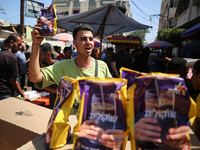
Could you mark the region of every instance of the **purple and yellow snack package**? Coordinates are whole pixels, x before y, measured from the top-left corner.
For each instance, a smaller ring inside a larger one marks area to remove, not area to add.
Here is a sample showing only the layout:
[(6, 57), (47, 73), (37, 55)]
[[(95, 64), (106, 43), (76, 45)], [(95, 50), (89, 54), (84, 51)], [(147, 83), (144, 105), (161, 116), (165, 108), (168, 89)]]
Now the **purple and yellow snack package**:
[(120, 150), (125, 149), (126, 143), (128, 136), (127, 131), (127, 127), (125, 109), (124, 103), (126, 99), (126, 89), (127, 81), (126, 79), (112, 78), (103, 79), (101, 78), (81, 78), (78, 80), (79, 84), (79, 90), (80, 102), (79, 107), (78, 122), (74, 129), (73, 149), (77, 150), (81, 149), (82, 150), (90, 149), (101, 150), (107, 150), (118, 149)]
[(70, 123), (68, 122), (68, 118), (70, 114), (73, 107), (73, 105), (78, 88), (78, 81), (74, 79), (65, 76), (63, 77), (62, 77), (58, 86), (58, 91), (57, 98), (55, 103), (55, 107), (53, 109), (52, 114), (49, 121), (47, 128), (46, 135), (46, 139), (45, 141), (47, 150), (48, 149), (52, 149), (62, 147), (66, 144), (70, 133)]
[(130, 137), (131, 147), (132, 150), (135, 150), (136, 148), (135, 138), (134, 133), (134, 127), (135, 123), (134, 114), (134, 93), (135, 87), (133, 83), (136, 78), (142, 75), (143, 74), (137, 71), (122, 67), (121, 69), (120, 67), (120, 78), (128, 79), (127, 80), (127, 99), (126, 103), (127, 123), (127, 129), (129, 133)]
[(41, 26), (42, 30), (38, 30), (40, 34), (35, 36), (40, 37), (51, 37), (55, 36), (55, 35), (57, 31), (57, 23), (56, 6), (52, 4), (51, 5), (43, 9), (41, 9), (38, 15), (37, 20), (38, 23), (42, 23), (43, 25)]
[[(149, 74), (143, 75), (136, 78), (133, 83), (135, 87), (134, 96), (134, 103), (135, 125), (135, 131), (137, 148), (141, 149), (157, 149), (155, 150), (164, 149), (183, 149), (181, 148), (172, 147), (178, 145), (168, 145), (163, 142), (166, 140), (166, 135), (169, 134), (169, 128), (177, 128), (183, 126), (187, 126), (191, 127), (196, 117), (196, 105), (192, 98), (191, 99), (186, 86), (183, 78), (171, 74), (155, 73), (151, 73)], [(154, 139), (158, 138), (161, 140), (161, 143), (154, 142), (150, 142), (149, 140), (142, 138), (140, 138), (139, 133), (140, 128), (138, 127), (142, 125), (145, 132), (151, 131), (152, 132), (149, 138)], [(148, 129), (149, 125), (152, 126), (159, 126), (161, 129), (159, 138), (152, 135), (157, 135), (158, 132)], [(156, 119), (157, 123), (151, 121), (149, 120)]]

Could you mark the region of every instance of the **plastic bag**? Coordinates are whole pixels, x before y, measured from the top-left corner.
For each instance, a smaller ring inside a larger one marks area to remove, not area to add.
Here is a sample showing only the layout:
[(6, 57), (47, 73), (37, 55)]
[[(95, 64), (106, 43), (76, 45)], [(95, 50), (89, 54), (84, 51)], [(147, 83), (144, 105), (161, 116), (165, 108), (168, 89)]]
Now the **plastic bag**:
[[(161, 137), (162, 143), (155, 143), (145, 140), (136, 140), (138, 147), (142, 149), (170, 149), (169, 145), (164, 144), (164, 140), (166, 140), (166, 135), (168, 134), (169, 128), (173, 128), (179, 127), (184, 125), (188, 126), (192, 125), (195, 119), (196, 115), (196, 105), (194, 101), (190, 97), (187, 88), (183, 79), (174, 75), (158, 73), (153, 73), (137, 77), (134, 81), (135, 88), (134, 95), (134, 107), (135, 119), (136, 125), (140, 121), (144, 120), (146, 118), (153, 118), (157, 120), (157, 124), (150, 124), (153, 125), (160, 126), (162, 130), (161, 131)], [(153, 135), (152, 138), (156, 138)]]
[(74, 99), (75, 101), (75, 96), (77, 92), (78, 84), (77, 80), (64, 76), (61, 80), (58, 86), (58, 94), (57, 99), (55, 103), (55, 107), (54, 108), (47, 127), (46, 138), (46, 148), (50, 148), (50, 149), (54, 148), (58, 148), (63, 146), (67, 143), (70, 131), (70, 123), (68, 122), (68, 118), (73, 107)]
[(136, 149), (136, 145), (135, 141), (134, 132), (135, 118), (134, 113), (133, 109), (134, 111), (134, 93), (135, 87), (133, 83), (134, 83), (134, 81), (137, 77), (142, 75), (143, 74), (137, 71), (125, 68), (121, 67), (123, 68), (120, 68), (120, 78), (124, 78), (127, 79), (127, 93), (126, 110), (127, 112), (125, 113), (129, 114), (127, 116), (127, 126), (130, 137), (131, 147), (132, 150), (134, 150)]
[(56, 6), (55, 7), (52, 3), (50, 6), (45, 8), (46, 9), (41, 9), (38, 15), (37, 20), (38, 23), (42, 23), (43, 25), (41, 26), (42, 30), (38, 30), (40, 34), (35, 36), (40, 37), (51, 37), (55, 36), (55, 35), (57, 31), (57, 23)]
[[(88, 78), (79, 78), (79, 94), (81, 101), (79, 105), (79, 112), (78, 123), (74, 129), (74, 149), (78, 150), (79, 149), (86, 149), (105, 150), (109, 150), (114, 148), (123, 149), (125, 148), (126, 142), (128, 137), (127, 132), (126, 116), (125, 112), (125, 106), (124, 104), (126, 100), (126, 90), (127, 80), (123, 79), (110, 79)], [(107, 141), (113, 142), (110, 140), (104, 140), (105, 136), (110, 136), (110, 135), (114, 137), (116, 144), (107, 144)]]

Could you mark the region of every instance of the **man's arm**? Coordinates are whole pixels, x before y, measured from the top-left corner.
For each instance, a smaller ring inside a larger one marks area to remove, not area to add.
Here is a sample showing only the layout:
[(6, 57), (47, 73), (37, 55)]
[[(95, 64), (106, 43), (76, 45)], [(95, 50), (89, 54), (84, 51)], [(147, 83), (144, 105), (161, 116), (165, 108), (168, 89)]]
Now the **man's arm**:
[(111, 67), (114, 77), (115, 77), (119, 78), (120, 76), (116, 68), (116, 62), (111, 62)]
[(26, 97), (19, 84), (17, 80), (16, 82), (16, 78), (9, 78), (9, 81), (13, 88), (21, 95), (22, 95), (25, 100), (28, 100), (28, 98)]
[(40, 45), (42, 41), (44, 38), (39, 37), (35, 37), (37, 36), (35, 35), (40, 33), (36, 30), (41, 30), (41, 28), (37, 26), (37, 25), (41, 25), (39, 24), (37, 24), (35, 28), (34, 28), (32, 32), (31, 32), (33, 44), (32, 42), (32, 48), (30, 60), (29, 65), (29, 80), (33, 82), (42, 82), (43, 80), (43, 74), (40, 70), (39, 59)]

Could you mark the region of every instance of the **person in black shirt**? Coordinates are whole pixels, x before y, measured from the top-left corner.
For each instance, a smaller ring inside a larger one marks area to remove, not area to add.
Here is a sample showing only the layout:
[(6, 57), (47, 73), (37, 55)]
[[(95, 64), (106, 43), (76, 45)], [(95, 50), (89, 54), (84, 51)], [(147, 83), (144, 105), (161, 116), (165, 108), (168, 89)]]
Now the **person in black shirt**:
[(0, 78), (0, 100), (5, 99), (11, 97), (11, 95), (14, 88), (19, 94), (23, 96), (24, 99), (28, 99), (24, 94), (19, 84), (16, 80), (16, 79), (19, 75), (18, 70), (18, 62), (17, 58), (13, 55), (15, 53), (21, 48), (22, 40), (20, 36), (16, 34), (12, 34), (8, 36), (8, 38), (4, 41), (4, 45), (2, 48), (0, 52), (0, 71), (1, 69)]
[(113, 77), (115, 77), (119, 78), (120, 76), (120, 75), (119, 71), (121, 67), (126, 67), (124, 68), (132, 69), (132, 60), (131, 56), (127, 53), (126, 52), (125, 45), (124, 43), (120, 43), (116, 45), (116, 47), (117, 53), (113, 54), (112, 58), (111, 59), (111, 66), (113, 74)]
[(113, 54), (113, 50), (115, 50), (111, 47), (109, 48), (107, 48), (106, 52), (106, 56), (103, 60), (107, 65), (112, 76), (113, 72), (112, 74), (111, 62), (111, 59)]

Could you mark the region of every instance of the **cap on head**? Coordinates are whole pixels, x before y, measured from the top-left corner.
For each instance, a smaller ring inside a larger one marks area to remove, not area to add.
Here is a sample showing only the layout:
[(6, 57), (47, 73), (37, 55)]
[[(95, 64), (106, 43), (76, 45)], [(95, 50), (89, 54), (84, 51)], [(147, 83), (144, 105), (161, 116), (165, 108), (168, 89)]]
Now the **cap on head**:
[(56, 56), (60, 55), (56, 52), (55, 51), (53, 47), (54, 46), (49, 43), (43, 43), (40, 47), (41, 50), (45, 52), (49, 52), (55, 56)]

